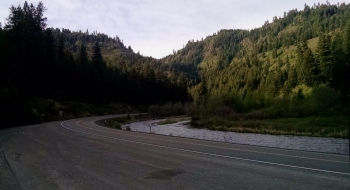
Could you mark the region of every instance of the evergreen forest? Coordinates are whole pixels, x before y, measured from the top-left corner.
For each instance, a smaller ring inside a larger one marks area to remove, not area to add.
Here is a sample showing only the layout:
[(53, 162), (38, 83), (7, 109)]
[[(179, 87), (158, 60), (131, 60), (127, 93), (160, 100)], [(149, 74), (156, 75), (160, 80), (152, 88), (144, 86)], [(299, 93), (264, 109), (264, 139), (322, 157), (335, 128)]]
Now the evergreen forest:
[[(118, 36), (112, 37), (96, 31), (72, 31), (68, 29), (51, 28), (46, 25), (45, 8), (42, 2), (35, 6), (26, 2), (21, 6), (12, 6), (7, 21), (0, 26), (0, 128), (36, 123), (41, 121), (42, 112), (49, 112), (57, 103), (72, 102), (78, 105), (92, 104), (97, 106), (115, 102), (137, 106), (151, 106), (149, 112), (159, 112), (163, 105), (181, 105), (183, 110), (177, 113), (192, 115), (192, 126), (223, 130), (246, 132), (260, 132), (273, 133), (281, 124), (297, 134), (304, 134), (304, 127), (310, 123), (321, 122), (318, 126), (326, 126), (321, 134), (313, 129), (306, 135), (345, 137), (349, 136), (345, 120), (349, 114), (350, 30), (350, 5), (343, 3), (332, 5), (328, 1), (324, 4), (305, 5), (303, 10), (294, 9), (283, 13), (283, 17), (274, 17), (271, 21), (267, 20), (262, 26), (251, 30), (234, 29), (230, 30), (221, 30), (200, 40), (189, 40), (183, 48), (161, 59), (146, 57), (134, 52), (130, 46), (126, 47)], [(299, 128), (292, 127), (297, 118), (311, 119)], [(273, 123), (263, 123), (267, 120), (274, 121)]]

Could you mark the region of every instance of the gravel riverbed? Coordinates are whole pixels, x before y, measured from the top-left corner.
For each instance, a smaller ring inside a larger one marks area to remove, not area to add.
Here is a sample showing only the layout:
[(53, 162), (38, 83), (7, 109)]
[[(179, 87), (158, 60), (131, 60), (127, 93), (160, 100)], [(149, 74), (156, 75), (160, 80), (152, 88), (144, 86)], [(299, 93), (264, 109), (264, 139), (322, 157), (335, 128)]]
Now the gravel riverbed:
[(150, 124), (152, 133), (157, 134), (191, 138), (224, 142), (233, 143), (261, 146), (290, 149), (321, 152), (340, 154), (349, 154), (349, 139), (335, 138), (313, 137), (285, 135), (275, 135), (261, 134), (215, 131), (204, 129), (196, 129), (189, 126), (189, 121), (185, 121), (177, 123), (164, 125), (159, 125), (156, 123), (163, 120), (150, 120), (148, 121), (144, 121), (136, 122), (122, 126), (123, 130), (129, 127), (131, 131), (150, 133)]

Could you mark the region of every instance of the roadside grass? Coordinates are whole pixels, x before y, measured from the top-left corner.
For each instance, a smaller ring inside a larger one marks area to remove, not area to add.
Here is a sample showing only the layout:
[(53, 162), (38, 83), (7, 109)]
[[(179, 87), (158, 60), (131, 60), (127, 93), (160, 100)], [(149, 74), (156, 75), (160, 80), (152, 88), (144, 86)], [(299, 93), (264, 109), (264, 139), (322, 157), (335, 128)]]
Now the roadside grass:
[(212, 118), (203, 120), (192, 121), (192, 125), (195, 127), (202, 127), (214, 130), (237, 132), (252, 133), (268, 134), (279, 135), (294, 135), (305, 136), (326, 137), (347, 138), (349, 137), (348, 132), (348, 122), (347, 117), (343, 116), (331, 116), (329, 117), (319, 117), (297, 118), (272, 119), (270, 120), (250, 120), (232, 121)]
[(176, 123), (184, 121), (190, 121), (191, 119), (191, 117), (177, 117), (175, 118), (169, 118), (163, 121), (158, 122), (158, 125), (163, 125)]

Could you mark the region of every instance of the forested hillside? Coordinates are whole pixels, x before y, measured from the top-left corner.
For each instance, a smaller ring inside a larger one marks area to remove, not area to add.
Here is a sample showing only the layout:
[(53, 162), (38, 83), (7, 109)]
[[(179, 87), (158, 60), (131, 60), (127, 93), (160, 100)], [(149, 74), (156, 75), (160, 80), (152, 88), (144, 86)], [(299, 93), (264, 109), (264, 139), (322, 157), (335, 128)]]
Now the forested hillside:
[(125, 103), (135, 105), (160, 104), (168, 102), (188, 101), (186, 82), (179, 77), (160, 69), (161, 63), (157, 60), (134, 53), (131, 47), (126, 48), (118, 37), (112, 38), (96, 32), (91, 33), (85, 32), (72, 32), (67, 29), (54, 29), (46, 26), (47, 20), (44, 16), (45, 6), (40, 2), (36, 7), (25, 2), (23, 6), (11, 7), (9, 16), (4, 26), (0, 28), (0, 121), (3, 127), (37, 122), (35, 117), (43, 115), (45, 111), (38, 112), (39, 106), (33, 106), (38, 98), (45, 99), (52, 99), (58, 101), (75, 101), (96, 104), (112, 102)]
[(347, 108), (349, 84), (350, 40), (350, 6), (344, 3), (335, 5), (328, 4), (306, 5), (304, 10), (292, 10), (285, 12), (282, 18), (273, 17), (272, 22), (266, 21), (262, 27), (251, 30), (222, 30), (200, 41), (191, 41), (182, 49), (166, 57), (161, 61), (173, 68), (192, 68), (185, 71), (189, 76), (196, 76), (197, 72), (200, 79), (196, 85), (190, 87), (189, 92), (195, 101), (194, 125), (197, 120), (206, 120), (211, 117), (232, 120), (240, 120), (246, 117), (253, 119), (261, 119), (291, 117), (304, 117), (316, 115), (329, 115), (345, 113)]
[(111, 37), (96, 31), (71, 31), (67, 29), (57, 29), (46, 26), (46, 19), (43, 14), (45, 9), (41, 2), (37, 7), (25, 3), (23, 7), (11, 7), (9, 16), (4, 26), (0, 28), (0, 120), (9, 123), (13, 122), (9, 117), (20, 112), (29, 117), (33, 112), (32, 104), (25, 103), (40, 98), (48, 98), (61, 101), (74, 101), (98, 104), (109, 102), (121, 102), (137, 105), (163, 104), (167, 102), (192, 102), (191, 111), (193, 125), (206, 127), (219, 126), (231, 127), (235, 124), (224, 122), (269, 119), (343, 116), (348, 114), (350, 45), (350, 5), (344, 3), (332, 5), (327, 2), (326, 4), (305, 5), (303, 10), (291, 10), (284, 13), (283, 17), (274, 17), (272, 21), (266, 21), (261, 27), (250, 30), (235, 29), (231, 30), (222, 30), (199, 41), (190, 40), (185, 47), (161, 59), (146, 57), (134, 52), (130, 46), (126, 48), (119, 36)]

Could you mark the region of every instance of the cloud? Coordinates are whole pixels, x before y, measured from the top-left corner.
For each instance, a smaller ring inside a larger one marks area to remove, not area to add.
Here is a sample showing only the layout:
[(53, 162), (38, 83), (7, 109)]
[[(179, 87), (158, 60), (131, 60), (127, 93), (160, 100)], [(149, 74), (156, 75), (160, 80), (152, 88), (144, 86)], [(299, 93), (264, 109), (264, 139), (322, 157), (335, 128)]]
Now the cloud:
[[(87, 0), (47, 0), (43, 2), (47, 10), (45, 15), (48, 19), (48, 26), (56, 28), (66, 28), (75, 31), (86, 31), (87, 28), (90, 32), (97, 30), (98, 32), (107, 34), (112, 37), (118, 35), (124, 42), (126, 46), (130, 45), (135, 52), (140, 51), (141, 54), (160, 58), (172, 53), (173, 49), (178, 50), (191, 39), (198, 40), (222, 29), (250, 29), (259, 27), (267, 20), (271, 21), (273, 16), (283, 16), (283, 12), (296, 8), (303, 9), (305, 2), (311, 6), (315, 2), (311, 0), (296, 0), (292, 1), (272, 0), (179, 0), (172, 1), (158, 0)], [(2, 0), (0, 3), (0, 22), (5, 20), (9, 13), (8, 8), (12, 5), (23, 5), (24, 1), (16, 0)], [(30, 1), (28, 2), (37, 5), (39, 1)], [(330, 3), (334, 4), (338, 2), (337, 0), (331, 0)], [(350, 0), (344, 1), (348, 3)]]

